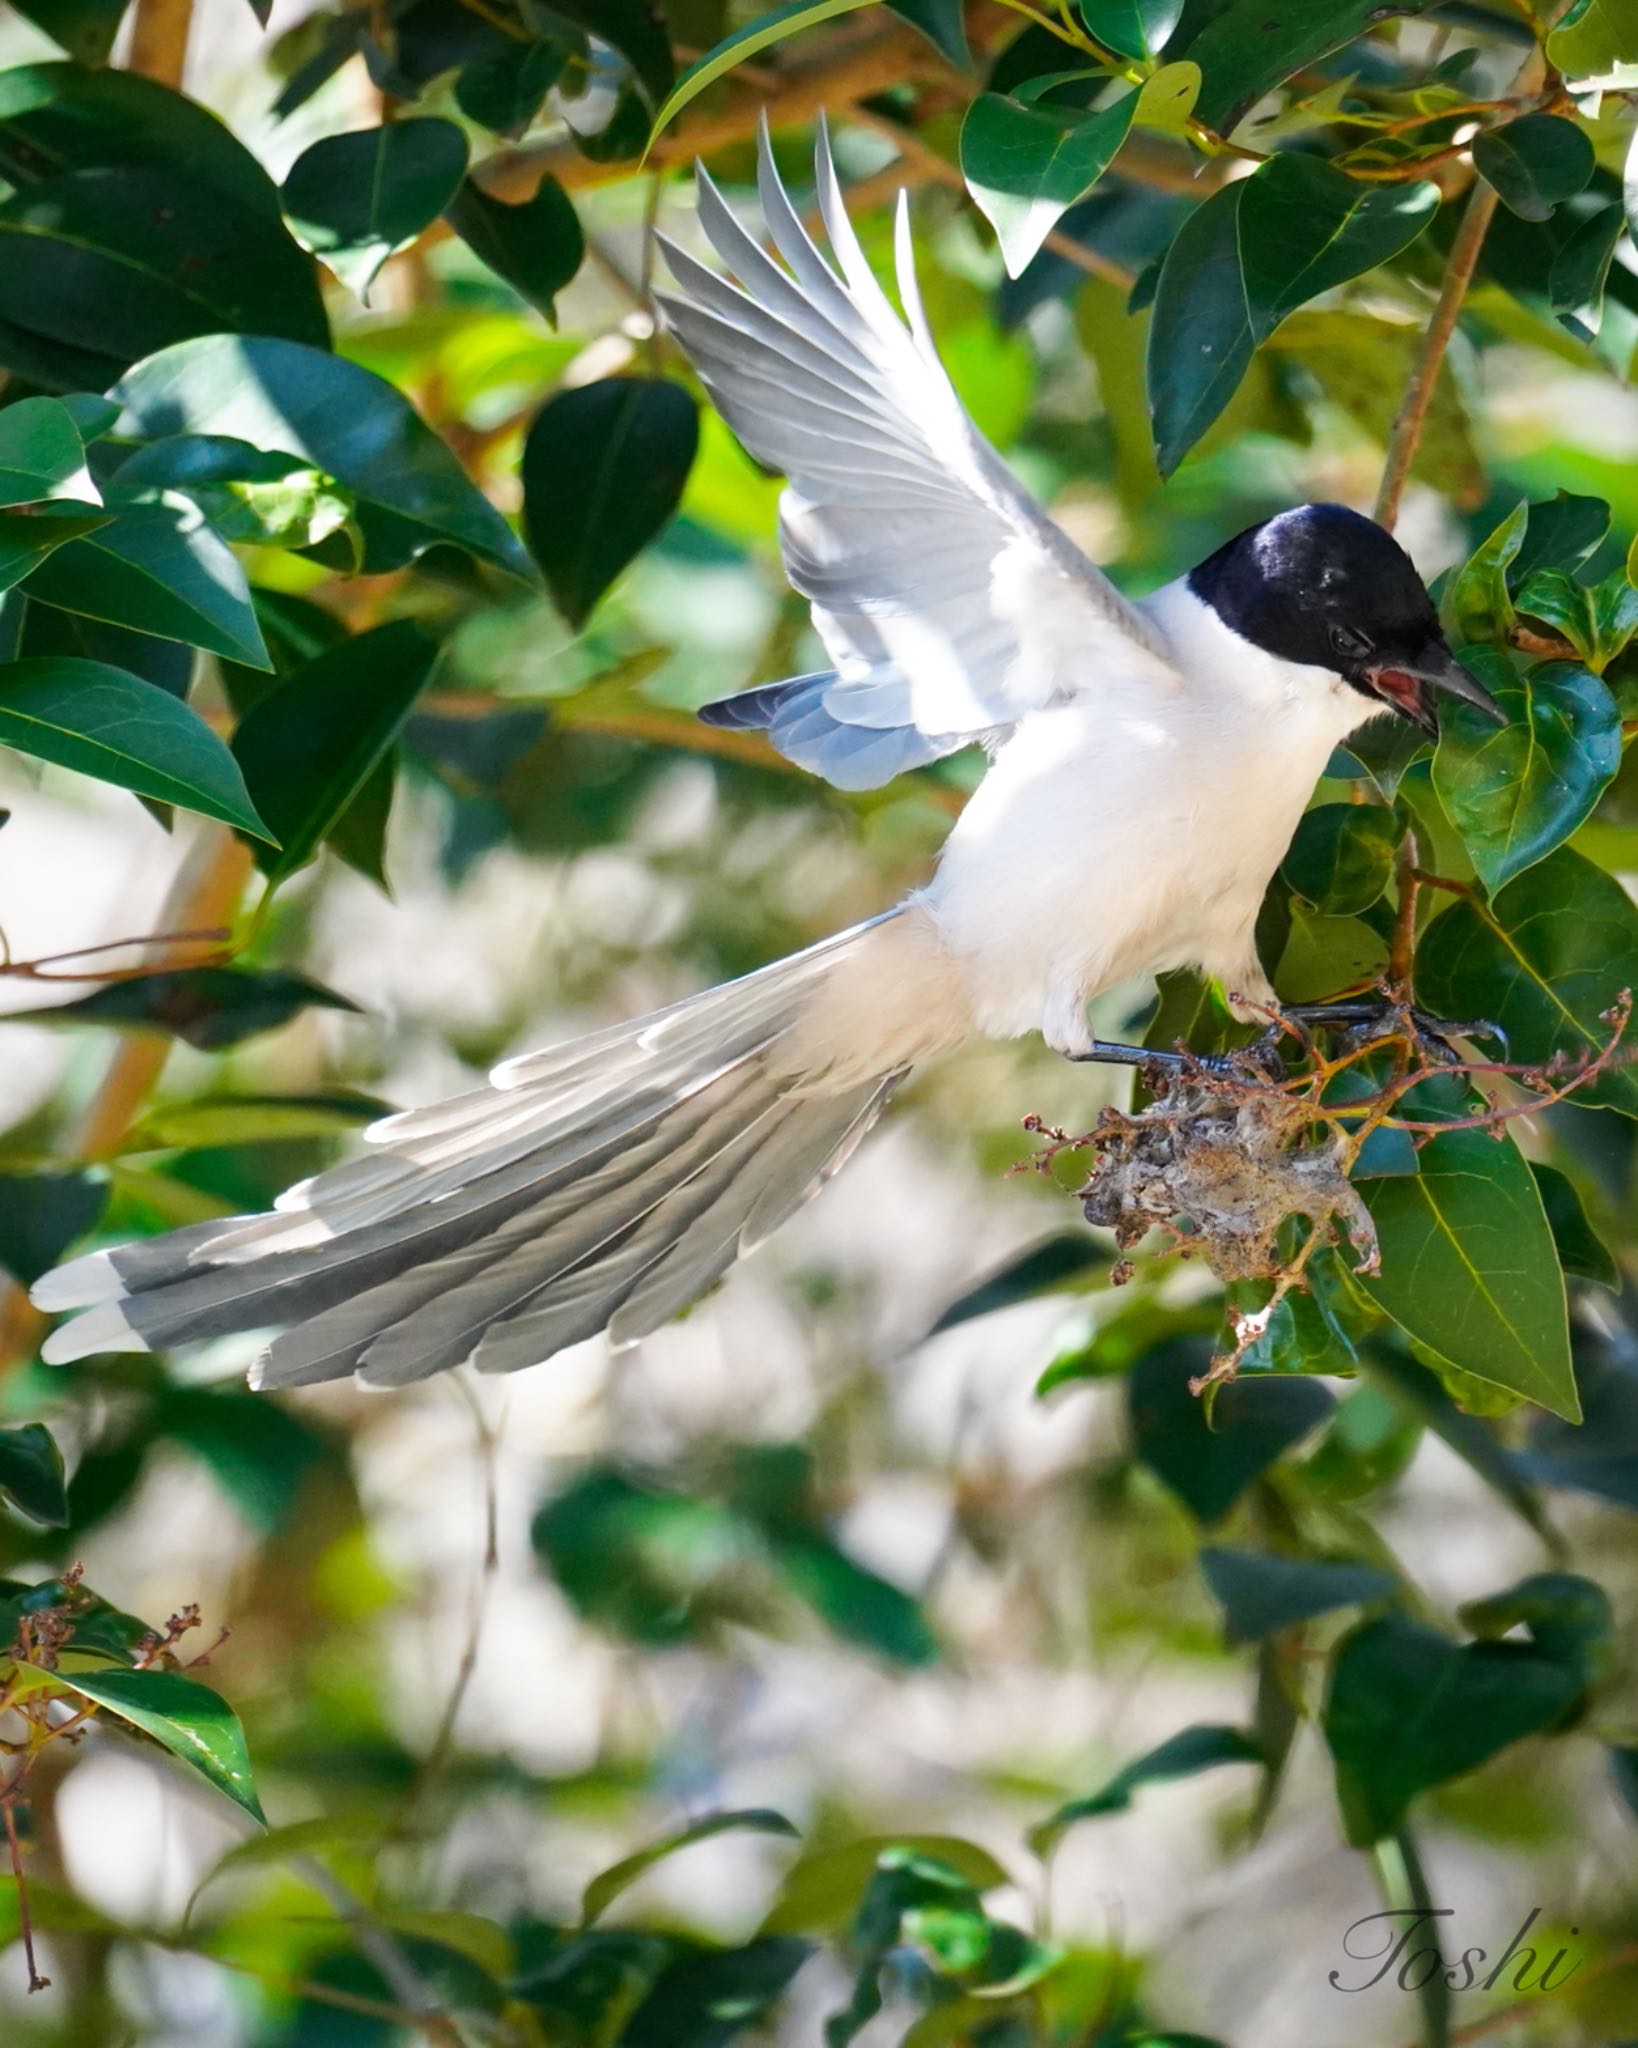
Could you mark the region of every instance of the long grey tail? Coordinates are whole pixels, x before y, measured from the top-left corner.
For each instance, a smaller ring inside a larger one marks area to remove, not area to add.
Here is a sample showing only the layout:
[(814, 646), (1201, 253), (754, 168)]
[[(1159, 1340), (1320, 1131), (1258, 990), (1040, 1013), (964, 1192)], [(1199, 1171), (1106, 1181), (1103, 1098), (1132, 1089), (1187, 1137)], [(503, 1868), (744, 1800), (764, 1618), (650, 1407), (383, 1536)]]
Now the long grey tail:
[(32, 1293), (39, 1308), (85, 1310), (50, 1336), (43, 1355), (52, 1363), (113, 1350), (158, 1348), (284, 1325), (253, 1363), (251, 1384), (268, 1388), (357, 1376), (371, 1386), (405, 1385), (471, 1359), (484, 1372), (519, 1370), (606, 1328), (617, 1343), (639, 1339), (684, 1306), (838, 1171), (877, 1116), (908, 1064), (866, 1024), (866, 1045), (837, 1043), (834, 1025), (853, 1005), (837, 1001), (904, 912), (893, 912), (758, 972), (641, 1019), (502, 1064), (483, 1089), (384, 1119), (365, 1133), (373, 1151), (290, 1189), (267, 1215), (220, 1219), (74, 1260), (42, 1278)]

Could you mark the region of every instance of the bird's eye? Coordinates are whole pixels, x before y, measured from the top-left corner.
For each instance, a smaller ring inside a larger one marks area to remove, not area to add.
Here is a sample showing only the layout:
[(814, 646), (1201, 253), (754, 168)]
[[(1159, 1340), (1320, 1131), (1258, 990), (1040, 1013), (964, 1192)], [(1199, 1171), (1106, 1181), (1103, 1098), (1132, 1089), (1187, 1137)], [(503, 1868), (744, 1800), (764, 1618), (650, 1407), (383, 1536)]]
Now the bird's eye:
[(1332, 647), (1338, 654), (1351, 658), (1360, 658), (1372, 652), (1371, 642), (1363, 635), (1344, 625), (1334, 624), (1330, 628), (1330, 639)]

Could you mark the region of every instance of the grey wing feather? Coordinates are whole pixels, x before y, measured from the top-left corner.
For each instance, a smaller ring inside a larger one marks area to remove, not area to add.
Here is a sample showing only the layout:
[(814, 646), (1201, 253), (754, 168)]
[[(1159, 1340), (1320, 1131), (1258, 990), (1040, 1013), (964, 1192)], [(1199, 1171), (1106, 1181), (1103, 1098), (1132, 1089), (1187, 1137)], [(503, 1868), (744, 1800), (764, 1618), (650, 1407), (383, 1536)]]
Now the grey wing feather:
[[(900, 204), (896, 252), (902, 319), (872, 275), (849, 223), (822, 126), (816, 152), (818, 197), (836, 270), (808, 234), (776, 172), (764, 133), (759, 160), (760, 204), (779, 262), (743, 227), (703, 170), (699, 174), (699, 222), (737, 284), (666, 245), (679, 293), (661, 296), (666, 317), (731, 426), (756, 458), (786, 474), (780, 535), (790, 581), (808, 598), (835, 672), (749, 693), (741, 723), (764, 726), (777, 749), (846, 787), (864, 787), (1010, 726), (1029, 709), (1088, 691), (1109, 662), (1169, 674), (1169, 652), (1154, 623), (1128, 602), (1030, 498), (966, 415), (936, 355), (916, 286), (906, 211)], [(852, 727), (901, 736), (896, 745), (852, 738)]]

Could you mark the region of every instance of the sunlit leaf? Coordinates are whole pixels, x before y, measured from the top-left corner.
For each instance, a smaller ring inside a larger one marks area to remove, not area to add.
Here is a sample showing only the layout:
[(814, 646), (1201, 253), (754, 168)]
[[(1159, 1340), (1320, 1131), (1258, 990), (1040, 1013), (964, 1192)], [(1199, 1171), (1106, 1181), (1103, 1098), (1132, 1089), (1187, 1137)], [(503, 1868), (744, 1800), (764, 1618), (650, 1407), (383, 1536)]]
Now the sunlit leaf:
[[(1198, 109), (1201, 121), (1222, 133), (1229, 132), (1257, 100), (1288, 77), (1351, 43), (1385, 16), (1382, 7), (1371, 0), (1234, 0), (1213, 13), (1181, 54), (1200, 64), (1205, 80)], [(1403, 0), (1391, 10), (1396, 15), (1413, 15), (1424, 11), (1434, 0)]]
[(101, 497), (86, 468), (84, 444), (71, 412), (57, 401), (48, 397), (22, 398), (0, 412), (0, 507), (64, 498), (95, 505)]
[(165, 692), (120, 671), (72, 657), (39, 657), (17, 661), (0, 670), (0, 744), (157, 800), (181, 805), (265, 839), (269, 831), (252, 804), (238, 767), (228, 749), (198, 714)]
[(981, 94), (971, 105), (961, 128), (960, 165), (975, 202), (997, 230), (1009, 276), (1019, 276), (1065, 210), (1089, 191), (1116, 155), (1130, 128), (1139, 95), (1132, 90), (1113, 105), (1090, 114), (1051, 105), (1028, 104), (993, 93)]
[(446, 208), (464, 176), (468, 153), (465, 135), (455, 123), (439, 118), (413, 118), (321, 138), (302, 153), (287, 175), (282, 192), (283, 210), (299, 241), (363, 298), (392, 253), (407, 246)]
[(763, 50), (805, 30), (869, 4), (871, 0), (791, 0), (789, 4), (760, 15), (723, 39), (686, 69), (663, 100), (654, 117), (653, 130), (656, 134), (668, 125), (682, 109), (719, 78)]

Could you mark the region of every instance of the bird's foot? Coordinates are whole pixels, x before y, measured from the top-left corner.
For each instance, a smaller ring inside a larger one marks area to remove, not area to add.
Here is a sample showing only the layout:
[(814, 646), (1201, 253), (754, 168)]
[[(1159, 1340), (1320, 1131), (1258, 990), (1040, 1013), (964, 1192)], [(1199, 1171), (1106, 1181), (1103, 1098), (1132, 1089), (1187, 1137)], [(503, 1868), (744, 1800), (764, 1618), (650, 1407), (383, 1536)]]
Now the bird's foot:
[(1186, 1050), (1135, 1046), (1119, 1042), (1102, 1041), (1093, 1038), (1088, 1047), (1068, 1050), (1062, 1055), (1075, 1063), (1102, 1063), (1128, 1066), (1180, 1076), (1204, 1075), (1215, 1077), (1226, 1077), (1242, 1073), (1246, 1054), (1196, 1054)]
[(1302, 1039), (1316, 1030), (1341, 1032), (1344, 1050), (1352, 1050), (1390, 1039), (1404, 1039), (1438, 1064), (1458, 1064), (1461, 1056), (1451, 1041), (1457, 1038), (1488, 1039), (1499, 1045), (1505, 1055), (1509, 1044), (1502, 1028), (1488, 1019), (1458, 1020), (1437, 1017), (1386, 991), (1333, 1002), (1284, 1006), (1278, 1023), (1271, 1026), (1264, 1039), (1275, 1044), (1292, 1030)]

